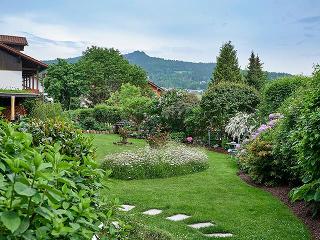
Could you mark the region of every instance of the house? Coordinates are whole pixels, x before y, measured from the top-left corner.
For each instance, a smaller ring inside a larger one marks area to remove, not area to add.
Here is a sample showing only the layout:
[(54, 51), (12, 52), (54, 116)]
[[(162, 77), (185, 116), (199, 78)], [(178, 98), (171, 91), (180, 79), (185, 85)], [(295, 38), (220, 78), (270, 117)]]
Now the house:
[(153, 82), (149, 80), (148, 79), (148, 84), (153, 92), (156, 93), (156, 94), (159, 98), (161, 95), (165, 90), (159, 86), (157, 85)]
[(6, 109), (4, 112), (5, 117), (13, 121), (17, 115), (24, 115), (25, 111), (21, 104), (26, 99), (39, 97), (43, 92), (43, 88), (39, 80), (42, 71), (49, 67), (44, 63), (23, 53), (24, 47), (28, 45), (27, 39), (25, 37), (2, 35), (0, 35), (0, 107), (5, 107)]

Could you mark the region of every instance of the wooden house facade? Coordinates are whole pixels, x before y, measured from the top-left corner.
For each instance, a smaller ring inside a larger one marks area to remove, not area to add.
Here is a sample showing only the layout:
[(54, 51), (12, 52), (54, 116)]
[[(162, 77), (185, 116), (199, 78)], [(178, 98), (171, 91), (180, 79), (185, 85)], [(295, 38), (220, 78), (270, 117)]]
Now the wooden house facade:
[[(5, 107), (5, 116), (10, 118), (10, 120), (15, 120), (17, 114), (21, 115), (25, 113), (21, 108), (20, 103), (26, 99), (29, 98), (39, 97), (43, 91), (43, 87), (39, 81), (40, 73), (48, 67), (46, 64), (23, 53), (24, 47), (28, 45), (27, 39), (25, 37), (2, 35), (0, 35), (0, 106)], [(8, 112), (10, 112), (10, 117), (8, 116)]]

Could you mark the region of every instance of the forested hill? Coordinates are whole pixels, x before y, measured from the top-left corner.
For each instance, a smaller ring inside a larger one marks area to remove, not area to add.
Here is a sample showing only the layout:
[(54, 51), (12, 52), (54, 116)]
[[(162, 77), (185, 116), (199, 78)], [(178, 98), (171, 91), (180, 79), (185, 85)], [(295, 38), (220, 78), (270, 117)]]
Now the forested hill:
[[(136, 51), (123, 56), (131, 63), (140, 66), (148, 72), (150, 79), (160, 86), (167, 88), (172, 88), (195, 89), (201, 90), (206, 89), (207, 85), (210, 80), (211, 75), (213, 70), (216, 65), (215, 63), (200, 63), (188, 62), (176, 60), (169, 60), (161, 58), (152, 57), (141, 51)], [(274, 79), (283, 76), (290, 75), (286, 73), (267, 72), (269, 79)], [(79, 57), (65, 59), (72, 64), (76, 62), (81, 58)], [(44, 62), (49, 64), (56, 63), (56, 60), (49, 60)]]
[(205, 89), (215, 66), (215, 63), (199, 63), (187, 62), (175, 60), (167, 60), (162, 58), (150, 57), (145, 53), (140, 51), (137, 51), (124, 55), (129, 61), (131, 63), (139, 65), (147, 71), (150, 79), (159, 85), (168, 88), (172, 88), (197, 89)]

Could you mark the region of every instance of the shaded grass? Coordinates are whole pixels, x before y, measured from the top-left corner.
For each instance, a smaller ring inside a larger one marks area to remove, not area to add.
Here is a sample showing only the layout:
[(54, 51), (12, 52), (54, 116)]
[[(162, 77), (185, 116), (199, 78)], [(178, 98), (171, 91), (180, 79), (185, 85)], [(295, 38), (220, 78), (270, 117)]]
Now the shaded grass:
[[(269, 193), (244, 183), (236, 174), (237, 170), (236, 162), (225, 155), (212, 152), (208, 152), (210, 168), (203, 172), (165, 179), (137, 180), (128, 181), (114, 180), (108, 184), (109, 188), (105, 190), (105, 195), (111, 199), (118, 197), (122, 203), (137, 205), (131, 214), (136, 218), (150, 226), (170, 233), (174, 239), (181, 239), (200, 240), (209, 238), (202, 235), (201, 231), (207, 233), (220, 231), (235, 234), (232, 239), (247, 240), (304, 240), (311, 239), (310, 234), (301, 221), (295, 217), (291, 211), (281, 202)], [(104, 142), (110, 141), (110, 137), (106, 136), (95, 141), (97, 147), (102, 146), (114, 149), (100, 150), (100, 154), (121, 151), (119, 147)], [(187, 226), (187, 223), (201, 222), (210, 220), (217, 225), (211, 229), (196, 230)], [(184, 213), (193, 217), (181, 222), (172, 222), (164, 218), (178, 213)], [(141, 212), (151, 208), (165, 209), (162, 214), (155, 216), (143, 216)], [(143, 146), (143, 141), (137, 144)]]
[(129, 142), (133, 144), (123, 145), (116, 145), (112, 143), (117, 142), (120, 140), (120, 139), (118, 135), (114, 134), (86, 134), (93, 137), (94, 137), (94, 139), (93, 143), (97, 150), (96, 153), (96, 157), (99, 162), (103, 162), (102, 161), (107, 154), (122, 152), (128, 150), (132, 150), (146, 146), (146, 144), (143, 140), (135, 139), (129, 139)]

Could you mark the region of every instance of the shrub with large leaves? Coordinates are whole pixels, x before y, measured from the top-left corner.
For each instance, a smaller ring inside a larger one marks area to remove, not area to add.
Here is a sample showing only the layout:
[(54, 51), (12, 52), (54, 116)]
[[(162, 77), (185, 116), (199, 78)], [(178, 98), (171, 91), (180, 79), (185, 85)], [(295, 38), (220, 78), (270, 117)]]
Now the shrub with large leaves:
[(95, 232), (101, 231), (98, 226), (107, 220), (105, 205), (100, 204), (98, 192), (101, 186), (100, 180), (104, 176), (105, 172), (97, 167), (96, 163), (89, 154), (79, 156), (81, 160), (77, 157), (61, 154), (62, 150), (60, 144), (46, 145), (41, 143), (38, 147), (33, 147), (32, 134), (16, 131), (12, 125), (1, 122), (0, 127), (0, 238), (13, 239), (91, 239)]
[(20, 123), (19, 130), (22, 131), (27, 132), (32, 134), (32, 142), (34, 146), (40, 146), (44, 144), (51, 145), (55, 143), (59, 142), (61, 148), (60, 152), (68, 156), (78, 158), (76, 159), (81, 159), (84, 157), (93, 157), (94, 155), (93, 147), (91, 139), (83, 135), (80, 130), (78, 130), (69, 122), (56, 118), (52, 119), (48, 119), (45, 121), (37, 119), (30, 119)]
[(297, 154), (299, 163), (302, 169), (303, 181), (304, 184), (300, 187), (293, 190), (292, 194), (293, 200), (304, 200), (315, 204), (316, 208), (315, 214), (320, 207), (320, 128), (320, 71), (315, 73), (313, 81), (307, 89), (301, 92), (301, 95), (299, 96), (300, 102), (296, 103), (301, 107), (300, 113), (297, 118), (295, 126), (294, 125), (290, 136), (294, 141), (294, 150)]

